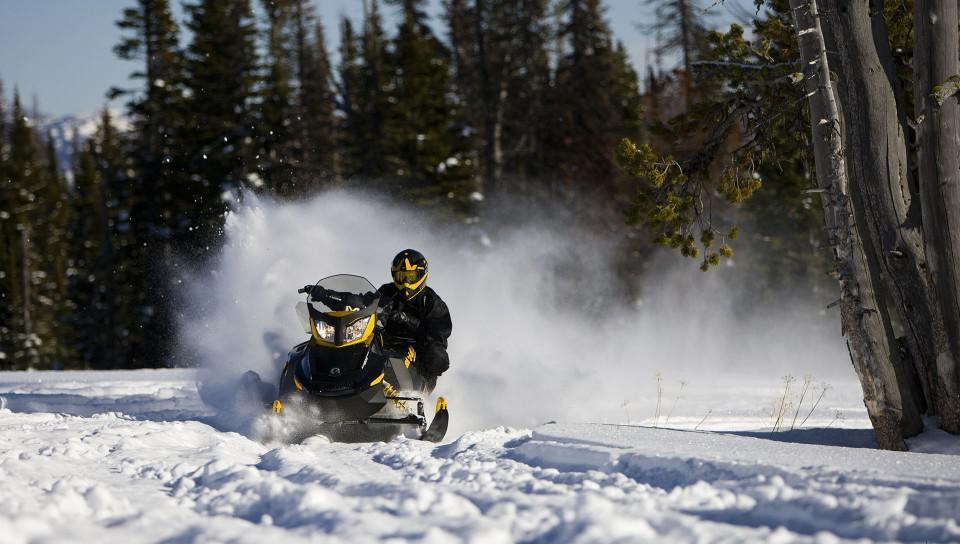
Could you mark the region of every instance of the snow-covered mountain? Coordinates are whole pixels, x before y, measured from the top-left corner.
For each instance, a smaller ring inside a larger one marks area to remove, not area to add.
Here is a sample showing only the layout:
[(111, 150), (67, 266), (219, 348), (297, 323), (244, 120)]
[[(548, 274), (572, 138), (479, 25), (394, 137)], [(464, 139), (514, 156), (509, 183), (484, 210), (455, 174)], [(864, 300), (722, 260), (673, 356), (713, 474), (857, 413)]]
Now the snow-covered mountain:
[[(51, 136), (61, 169), (66, 172), (71, 168), (75, 137), (82, 142), (94, 135), (100, 123), (102, 115), (101, 111), (95, 112), (74, 114), (57, 117), (43, 116), (38, 117), (37, 127), (41, 134)], [(129, 122), (123, 109), (117, 108), (110, 108), (110, 113), (114, 126), (121, 132), (129, 129)]]

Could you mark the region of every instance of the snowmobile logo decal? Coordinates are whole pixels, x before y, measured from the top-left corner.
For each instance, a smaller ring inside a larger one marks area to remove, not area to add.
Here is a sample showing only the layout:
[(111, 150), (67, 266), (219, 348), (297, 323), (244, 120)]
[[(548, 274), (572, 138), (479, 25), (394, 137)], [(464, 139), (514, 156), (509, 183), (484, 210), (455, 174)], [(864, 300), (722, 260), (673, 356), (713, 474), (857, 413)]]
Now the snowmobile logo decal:
[(409, 368), (415, 360), (416, 356), (416, 352), (412, 346), (408, 346), (408, 352), (405, 357), (403, 361), (406, 368)]
[(334, 367), (329, 370), (329, 374), (332, 376), (337, 376), (341, 374), (341, 369), (338, 367)]

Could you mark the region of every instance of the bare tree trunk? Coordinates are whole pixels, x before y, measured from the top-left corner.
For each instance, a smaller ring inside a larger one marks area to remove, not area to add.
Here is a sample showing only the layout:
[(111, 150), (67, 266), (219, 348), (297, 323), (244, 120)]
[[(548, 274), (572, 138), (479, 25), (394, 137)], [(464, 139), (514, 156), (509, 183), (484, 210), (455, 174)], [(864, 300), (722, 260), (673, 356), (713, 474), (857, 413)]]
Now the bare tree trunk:
[(690, 25), (691, 13), (690, 15), (691, 6), (688, 0), (677, 0), (677, 10), (680, 16), (681, 45), (684, 67), (683, 82), (683, 101), (684, 111), (688, 111), (691, 100), (690, 94), (691, 90), (692, 66), (692, 41)]
[[(934, 329), (940, 319), (921, 268), (925, 260), (920, 225), (908, 220), (909, 191), (907, 150), (892, 84), (881, 64), (867, 3), (832, 0), (827, 3), (830, 16), (840, 54), (842, 71), (840, 87), (843, 92), (847, 162), (856, 223), (862, 236), (871, 277), (877, 279), (877, 288), (883, 290), (905, 329), (909, 361), (899, 356), (898, 349), (891, 352), (903, 406), (902, 426), (905, 437), (916, 435), (923, 430), (921, 414), (926, 408), (930, 381), (927, 374), (937, 357)], [(885, 303), (878, 308), (885, 323), (889, 345), (896, 346), (896, 340)]]
[[(495, 119), (493, 133), (493, 180), (495, 184), (499, 184), (503, 174), (504, 151), (503, 148), (503, 127), (505, 110), (505, 106), (509, 98), (508, 91), (508, 82), (503, 70), (501, 70), (499, 86), (496, 103), (495, 114)], [(506, 65), (510, 65), (509, 52), (506, 61)]]
[(32, 327), (30, 311), (31, 301), (31, 296), (30, 289), (32, 272), (30, 268), (30, 227), (25, 225), (21, 232), (21, 267), (23, 307), (22, 311), (23, 327), (24, 336), (29, 342), (29, 338), (32, 334)]
[[(911, 106), (907, 104), (903, 85), (896, 72), (896, 68), (883, 9), (884, 0), (870, 0), (870, 16), (874, 42), (879, 59), (894, 95), (897, 109), (897, 116), (901, 126), (901, 130), (906, 142), (912, 142), (914, 134), (909, 118)], [(921, 223), (916, 170), (916, 154), (908, 151), (906, 155), (908, 168), (903, 182), (906, 186), (908, 216), (908, 220), (917, 224)]]
[(816, 0), (789, 0), (795, 18), (801, 59), (811, 114), (811, 122), (818, 183), (823, 191), (821, 195), (825, 218), (834, 250), (840, 289), (840, 306), (842, 326), (854, 367), (861, 381), (866, 406), (874, 428), (878, 444), (884, 449), (905, 450), (905, 445), (901, 431), (902, 405), (895, 371), (891, 362), (893, 351), (878, 309), (879, 305), (849, 201), (847, 174), (843, 158), (840, 115), (833, 90)]
[(960, 69), (960, 37), (958, 33), (958, 6), (956, 0), (916, 0), (914, 6), (914, 95), (917, 124), (919, 178), (927, 259), (927, 270), (941, 308), (945, 336), (949, 347), (936, 359), (937, 393), (935, 397), (942, 427), (952, 433), (960, 433), (960, 362), (957, 357), (960, 352), (960, 152), (960, 106), (956, 94), (958, 73)]
[[(503, 29), (495, 29), (495, 14), (491, 14), (486, 0), (475, 0), (475, 30), (478, 50), (479, 84), (482, 112), (482, 126), (483, 132), (482, 155), (483, 191), (492, 195), (501, 189), (500, 184), (502, 178), (504, 157), (503, 144), (503, 119), (508, 96), (508, 75), (512, 63), (511, 52), (500, 47), (498, 32)], [(491, 36), (495, 38), (494, 43), (490, 43)]]
[(475, 31), (478, 51), (479, 83), (482, 113), (482, 126), (483, 132), (482, 155), (483, 191), (491, 195), (497, 190), (496, 183), (496, 121), (497, 113), (495, 93), (490, 67), (491, 62), (489, 47), (487, 40), (486, 22), (487, 14), (485, 0), (475, 0)]

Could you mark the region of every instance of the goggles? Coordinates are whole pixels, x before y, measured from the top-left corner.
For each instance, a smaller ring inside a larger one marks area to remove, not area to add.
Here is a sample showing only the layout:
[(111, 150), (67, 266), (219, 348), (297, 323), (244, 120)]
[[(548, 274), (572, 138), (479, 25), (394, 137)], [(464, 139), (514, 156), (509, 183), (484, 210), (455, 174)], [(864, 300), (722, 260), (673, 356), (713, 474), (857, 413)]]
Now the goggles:
[(416, 283), (423, 275), (424, 271), (422, 267), (413, 270), (397, 269), (393, 269), (392, 272), (394, 282), (399, 285)]

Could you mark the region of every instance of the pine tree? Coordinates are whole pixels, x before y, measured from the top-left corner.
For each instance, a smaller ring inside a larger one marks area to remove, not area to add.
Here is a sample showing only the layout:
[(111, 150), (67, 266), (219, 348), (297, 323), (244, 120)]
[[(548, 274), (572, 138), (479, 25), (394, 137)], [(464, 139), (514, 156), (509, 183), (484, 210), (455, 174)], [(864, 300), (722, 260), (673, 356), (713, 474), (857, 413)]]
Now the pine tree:
[(389, 122), (393, 119), (392, 109), (396, 106), (390, 96), (394, 85), (387, 39), (383, 29), (378, 0), (372, 0), (365, 15), (362, 33), (357, 38), (346, 18), (341, 25), (341, 59), (340, 76), (343, 123), (341, 130), (341, 171), (346, 178), (359, 182), (396, 176), (396, 168), (389, 162), (391, 150), (385, 136)]
[[(92, 151), (105, 205), (105, 213), (109, 237), (101, 248), (105, 253), (102, 257), (103, 267), (110, 270), (100, 273), (111, 282), (106, 301), (112, 308), (112, 321), (107, 321), (114, 344), (111, 362), (97, 362), (109, 368), (142, 368), (168, 366), (170, 341), (174, 333), (169, 302), (171, 286), (176, 277), (175, 271), (157, 264), (172, 262), (172, 245), (165, 242), (171, 231), (160, 224), (158, 232), (146, 231), (135, 215), (141, 199), (150, 197), (128, 174), (132, 164), (128, 154), (131, 147), (115, 126), (108, 110), (103, 110), (96, 135), (92, 140)], [(174, 205), (184, 210), (175, 193)]]
[(642, 30), (656, 32), (657, 44), (653, 52), (660, 67), (663, 58), (679, 53), (682, 70), (678, 75), (681, 93), (680, 101), (684, 110), (697, 98), (690, 94), (699, 90), (693, 88), (693, 78), (695, 77), (694, 62), (705, 57), (709, 49), (706, 11), (699, 6), (698, 0), (646, 0), (646, 5), (654, 7), (654, 23), (640, 27)]
[(299, 123), (294, 121), (298, 107), (294, 103), (296, 71), (297, 67), (294, 61), (296, 43), (292, 28), (294, 24), (294, 4), (300, 4), (299, 0), (262, 0), (263, 8), (266, 15), (267, 45), (267, 68), (260, 94), (259, 115), (257, 126), (259, 148), (257, 152), (257, 168), (266, 186), (275, 194), (289, 196), (297, 191), (297, 181), (301, 158), (296, 141)]
[(72, 354), (62, 339), (59, 326), (63, 318), (62, 306), (66, 299), (66, 281), (70, 226), (72, 216), (66, 184), (57, 157), (52, 134), (47, 134), (43, 158), (45, 169), (45, 185), (42, 195), (42, 205), (45, 212), (41, 220), (43, 231), (43, 239), (38, 241), (42, 253), (41, 262), (46, 275), (39, 292), (43, 293), (40, 299), (45, 317), (43, 321), (46, 359), (51, 368), (60, 369), (71, 364)]
[(456, 91), (472, 132), (477, 133), (477, 142), (471, 142), (478, 149), (483, 192), (489, 197), (494, 197), (505, 189), (506, 177), (513, 193), (524, 191), (530, 180), (539, 176), (543, 136), (544, 107), (547, 102), (551, 75), (547, 47), (550, 37), (547, 15), (548, 2), (544, 0), (526, 0), (518, 2), (491, 2), (487, 0), (453, 0), (447, 3), (447, 15), (455, 69)]
[[(7, 174), (7, 166), (9, 147), (7, 140), (8, 135), (7, 118), (7, 110), (3, 81), (0, 79), (0, 180), (6, 184), (6, 179), (2, 177)], [(10, 208), (1, 208), (7, 210)]]
[(451, 49), (451, 62), (453, 69), (454, 88), (457, 96), (466, 99), (473, 94), (476, 88), (476, 76), (474, 68), (476, 51), (476, 28), (474, 12), (468, 5), (468, 0), (445, 0), (445, 21), (448, 27), (448, 39)]
[(50, 368), (62, 365), (66, 354), (58, 338), (57, 323), (64, 286), (66, 221), (65, 188), (50, 141), (45, 144), (32, 126), (21, 105), (19, 95), (15, 92), (13, 107), (13, 123), (10, 128), (6, 199), (10, 206), (4, 210), (6, 252), (4, 276), (7, 298), (15, 314), (10, 317), (7, 337), (12, 344), (10, 365), (16, 368)]
[[(167, 0), (137, 0), (135, 7), (126, 9), (117, 25), (125, 34), (114, 50), (120, 59), (141, 62), (141, 67), (130, 76), (141, 81), (142, 87), (131, 89), (113, 89), (111, 95), (128, 95), (127, 110), (132, 126), (128, 141), (116, 131), (108, 112), (104, 110), (92, 148), (84, 151), (95, 164), (97, 183), (81, 200), (85, 215), (97, 213), (108, 229), (104, 240), (95, 247), (104, 254), (94, 259), (90, 252), (73, 255), (78, 260), (81, 256), (98, 285), (89, 287), (96, 291), (79, 303), (92, 305), (94, 313), (110, 308), (109, 333), (115, 335), (112, 348), (83, 346), (84, 357), (106, 353), (107, 360), (84, 358), (84, 363), (100, 367), (151, 367), (167, 365), (166, 350), (173, 326), (169, 307), (165, 303), (175, 275), (155, 263), (172, 263), (171, 256), (175, 248), (194, 248), (198, 245), (196, 224), (198, 215), (193, 186), (198, 185), (189, 167), (187, 132), (191, 120), (188, 114), (185, 84), (186, 70), (184, 55), (179, 46), (179, 30)], [(97, 191), (104, 205), (99, 213), (91, 209)], [(112, 298), (116, 303), (103, 302), (102, 297)], [(107, 294), (102, 293), (105, 283), (110, 286)]]
[(130, 78), (142, 80), (144, 87), (137, 89), (112, 89), (113, 97), (123, 94), (130, 97), (127, 106), (133, 132), (129, 156), (136, 173), (132, 180), (138, 187), (131, 195), (136, 201), (127, 203), (134, 218), (137, 234), (149, 247), (159, 242), (167, 242), (183, 237), (187, 231), (190, 211), (183, 201), (183, 189), (190, 181), (184, 171), (183, 138), (186, 121), (184, 107), (184, 60), (178, 44), (179, 31), (167, 0), (138, 0), (136, 7), (124, 10), (124, 17), (116, 24), (126, 34), (114, 50), (120, 59), (143, 62), (142, 68), (132, 74)]
[(642, 26), (643, 30), (656, 32), (660, 39), (655, 54), (662, 58), (679, 52), (681, 65), (688, 77), (693, 73), (693, 62), (700, 59), (709, 48), (707, 40), (707, 25), (705, 12), (696, 0), (646, 0), (646, 4), (654, 8), (654, 23)]
[(561, 178), (580, 187), (590, 184), (608, 194), (615, 193), (617, 174), (613, 153), (617, 141), (628, 135), (638, 126), (639, 98), (637, 94), (637, 76), (626, 61), (625, 54), (614, 49), (610, 30), (603, 18), (603, 10), (600, 0), (568, 0), (563, 6), (566, 19), (560, 33), (567, 53), (559, 60), (556, 77), (554, 105), (559, 123), (554, 134), (555, 142), (551, 150)]
[(9, 172), (9, 154), (6, 100), (2, 81), (0, 81), (0, 249), (0, 299), (0, 369), (12, 369), (12, 358), (15, 344), (14, 339), (14, 314), (12, 301), (13, 289), (11, 272), (13, 268), (13, 251), (16, 233), (13, 218), (15, 196), (14, 187)]
[(362, 166), (361, 157), (362, 116), (360, 106), (362, 102), (359, 97), (363, 69), (361, 64), (359, 48), (359, 39), (354, 32), (352, 23), (348, 18), (342, 17), (340, 23), (340, 34), (338, 78), (336, 88), (339, 99), (338, 109), (340, 113), (341, 121), (337, 127), (338, 139), (337, 143), (340, 159), (339, 166), (340, 174), (348, 179), (357, 173)]
[(427, 25), (422, 0), (393, 0), (401, 8), (402, 20), (391, 53), (393, 79), (390, 96), (393, 104), (384, 135), (388, 144), (393, 173), (401, 182), (399, 188), (420, 202), (438, 204), (443, 198), (455, 204), (464, 204), (471, 190), (472, 172), (463, 148), (457, 145), (456, 133), (451, 130), (455, 120), (455, 110), (448, 97), (450, 87), (448, 53)]
[(125, 345), (116, 322), (122, 314), (122, 302), (120, 289), (115, 282), (114, 242), (106, 196), (106, 178), (98, 163), (98, 156), (103, 148), (103, 139), (110, 129), (104, 129), (102, 123), (109, 122), (109, 117), (104, 117), (96, 135), (81, 146), (76, 144), (73, 155), (73, 174), (72, 219), (70, 231), (66, 306), (69, 311), (65, 317), (63, 334), (78, 364), (85, 368), (115, 368), (125, 366), (120, 359), (118, 347)]
[(516, 19), (518, 24), (512, 55), (514, 65), (509, 82), (508, 101), (505, 113), (505, 132), (504, 169), (516, 178), (523, 180), (521, 189), (541, 182), (545, 173), (547, 126), (553, 111), (550, 107), (553, 93), (550, 55), (548, 49), (553, 31), (549, 18), (550, 2), (546, 0), (525, 0), (519, 3)]
[(325, 42), (325, 33), (321, 22), (317, 20), (314, 25), (312, 37), (307, 34), (303, 16), (298, 31), (298, 47), (300, 63), (300, 109), (299, 116), (302, 128), (301, 139), (303, 147), (303, 159), (302, 170), (304, 178), (311, 184), (316, 185), (331, 181), (334, 177), (336, 168), (336, 126), (335, 111), (336, 99), (332, 85), (332, 70)]
[(11, 356), (13, 369), (38, 368), (41, 360), (40, 340), (35, 331), (35, 321), (37, 314), (35, 306), (34, 273), (35, 249), (32, 244), (33, 228), (32, 221), (36, 215), (33, 201), (34, 189), (40, 186), (39, 173), (41, 169), (34, 134), (29, 126), (20, 102), (19, 93), (15, 88), (12, 111), (13, 121), (10, 128), (9, 145), (9, 155), (7, 171), (11, 197), (10, 218), (11, 227), (8, 240), (7, 271), (10, 288), (10, 306), (15, 312), (11, 321), (13, 346)]
[(191, 253), (200, 257), (216, 244), (222, 231), (223, 216), (226, 208), (223, 194), (237, 190), (255, 170), (254, 155), (256, 130), (253, 99), (258, 81), (258, 62), (255, 45), (256, 31), (249, 0), (202, 0), (185, 6), (188, 17), (187, 25), (192, 34), (192, 40), (187, 50), (186, 85), (188, 92), (187, 108), (190, 113), (189, 125), (184, 134), (183, 146), (188, 155), (186, 167), (191, 174), (191, 182), (181, 197), (195, 205), (188, 217), (192, 220), (193, 235)]
[(612, 92), (613, 104), (617, 111), (619, 123), (614, 129), (618, 134), (637, 135), (642, 131), (642, 102), (638, 75), (630, 62), (629, 56), (623, 42), (617, 41), (613, 56), (612, 77), (613, 85)]

